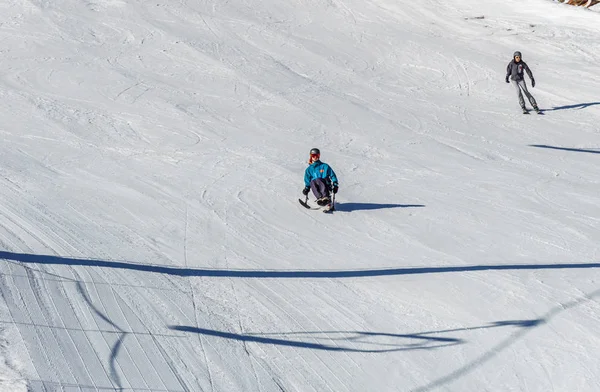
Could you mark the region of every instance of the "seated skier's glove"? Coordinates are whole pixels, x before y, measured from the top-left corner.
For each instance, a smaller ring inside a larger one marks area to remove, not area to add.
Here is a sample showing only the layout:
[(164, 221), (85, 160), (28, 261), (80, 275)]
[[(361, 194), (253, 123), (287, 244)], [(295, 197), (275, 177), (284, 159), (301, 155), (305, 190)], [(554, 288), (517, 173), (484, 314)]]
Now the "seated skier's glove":
[(506, 83), (510, 83), (509, 80), (509, 76), (506, 76), (505, 81)]
[(535, 79), (532, 78), (531, 80), (532, 86), (533, 87), (535, 87)]
[(335, 195), (338, 191), (338, 189), (339, 189), (337, 184), (334, 184), (332, 190)]
[(302, 191), (302, 194), (306, 196), (308, 195), (310, 189), (309, 187), (305, 187)]

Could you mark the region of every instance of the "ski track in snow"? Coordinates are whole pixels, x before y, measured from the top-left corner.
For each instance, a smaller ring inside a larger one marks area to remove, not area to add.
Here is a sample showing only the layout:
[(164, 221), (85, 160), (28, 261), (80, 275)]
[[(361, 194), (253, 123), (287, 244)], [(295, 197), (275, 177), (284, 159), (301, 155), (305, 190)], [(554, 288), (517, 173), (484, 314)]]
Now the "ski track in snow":
[[(0, 260), (0, 390), (44, 392), (347, 391), (596, 391), (600, 389), (598, 258), (600, 128), (598, 14), (544, 0), (398, 2), (386, 0), (176, 2), (14, 1), (0, 5), (0, 120)], [(297, 207), (307, 150), (317, 145), (341, 178), (336, 211), (331, 216)], [(513, 51), (521, 49), (538, 82), (531, 90), (546, 115), (521, 116), (512, 86), (504, 84), (505, 68)]]

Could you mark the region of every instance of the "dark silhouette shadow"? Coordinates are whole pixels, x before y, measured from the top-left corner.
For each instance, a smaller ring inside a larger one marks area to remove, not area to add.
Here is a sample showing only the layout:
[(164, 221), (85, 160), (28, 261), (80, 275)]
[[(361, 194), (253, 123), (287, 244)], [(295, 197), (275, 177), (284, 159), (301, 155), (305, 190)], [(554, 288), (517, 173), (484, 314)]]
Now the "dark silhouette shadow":
[(600, 154), (600, 148), (590, 149), (583, 149), (573, 148), (561, 147), (545, 145), (530, 145), (528, 146), (539, 148), (551, 149), (567, 151), (578, 152), (591, 153), (596, 154)]
[(425, 205), (417, 204), (387, 204), (365, 203), (343, 203), (335, 202), (335, 211), (348, 212), (360, 210), (374, 210), (379, 209), (402, 208), (410, 208), (425, 207)]
[(325, 270), (321, 271), (299, 270), (245, 270), (223, 269), (196, 269), (133, 263), (129, 262), (68, 258), (55, 256), (24, 254), (0, 251), (0, 259), (12, 260), (23, 263), (31, 263), (51, 265), (62, 265), (112, 268), (165, 274), (185, 277), (190, 276), (252, 278), (349, 278), (438, 273), (481, 271), (526, 270), (579, 269), (600, 268), (600, 263), (539, 264), (472, 265), (460, 266), (430, 267), (413, 267), (382, 269), (352, 270)]
[[(329, 332), (319, 332), (324, 335), (323, 339), (330, 341), (334, 340), (341, 341), (359, 343), (366, 346), (379, 346), (382, 348), (366, 348), (362, 349), (335, 344), (326, 344), (280, 338), (269, 337), (265, 334), (252, 333), (240, 334), (213, 330), (188, 326), (177, 326), (169, 326), (168, 328), (172, 330), (187, 332), (245, 342), (250, 342), (273, 345), (303, 348), (328, 351), (358, 352), (367, 353), (381, 353), (414, 350), (424, 350), (445, 347), (460, 344), (464, 342), (462, 339), (447, 337), (440, 337), (422, 336), (422, 334), (398, 334), (352, 331), (345, 332), (341, 331)], [(368, 337), (384, 337), (390, 339), (409, 339), (418, 340), (418, 343), (410, 343), (406, 344), (394, 343), (382, 343), (375, 341), (367, 341)], [(349, 335), (343, 338), (332, 339), (327, 336), (331, 334)], [(282, 333), (278, 334), (270, 334), (284, 337), (287, 335), (296, 335), (301, 333)], [(313, 337), (309, 337), (313, 340), (318, 340)]]
[[(361, 340), (365, 337), (377, 336), (396, 337), (415, 337), (422, 338), (426, 335), (439, 334), (453, 332), (468, 331), (493, 328), (510, 326), (523, 327), (534, 327), (544, 322), (544, 319), (534, 319), (532, 320), (515, 320), (497, 321), (485, 325), (473, 327), (467, 327), (443, 330), (429, 331), (402, 335), (386, 333), (381, 333), (354, 331), (310, 331), (296, 332), (274, 333), (263, 333), (259, 336), (279, 335), (277, 336), (301, 336), (305, 335), (315, 339), (319, 339), (318, 335), (325, 335), (320, 339), (335, 340), (346, 340), (351, 341)], [(342, 335), (353, 335), (353, 336), (341, 338), (331, 338), (335, 334)], [(449, 338), (442, 338), (438, 337), (429, 339), (441, 341), (445, 341)], [(459, 341), (462, 339), (456, 339), (450, 338), (454, 341)], [(255, 335), (257, 334), (249, 333), (246, 335)]]
[[(511, 326), (525, 328), (530, 328), (538, 325), (543, 322), (542, 318), (533, 320), (514, 320), (500, 321), (481, 326), (405, 334), (357, 331), (316, 331), (273, 333), (252, 333), (240, 334), (187, 326), (169, 326), (168, 329), (245, 342), (249, 342), (330, 351), (358, 352), (371, 353), (379, 353), (440, 348), (465, 343), (464, 339), (428, 335), (439, 335), (444, 333)], [(415, 343), (396, 343), (400, 339), (409, 339), (419, 341)], [(364, 346), (365, 348), (348, 347), (345, 343)], [(314, 343), (320, 340), (325, 340), (336, 344)], [(311, 342), (299, 340), (308, 338)], [(294, 336), (294, 340), (288, 338)], [(386, 342), (381, 341), (385, 338)]]
[(554, 107), (551, 109), (545, 109), (542, 111), (547, 111), (564, 110), (573, 109), (580, 110), (591, 106), (600, 105), (600, 102), (590, 102), (588, 103), (584, 103)]

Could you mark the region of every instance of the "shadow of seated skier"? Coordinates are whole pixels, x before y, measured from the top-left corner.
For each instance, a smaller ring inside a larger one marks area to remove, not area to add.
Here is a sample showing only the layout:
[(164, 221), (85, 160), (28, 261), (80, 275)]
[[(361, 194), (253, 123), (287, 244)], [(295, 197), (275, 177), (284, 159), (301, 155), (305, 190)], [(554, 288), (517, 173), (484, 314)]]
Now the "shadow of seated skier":
[(336, 174), (330, 166), (320, 160), (320, 151), (317, 147), (310, 150), (309, 165), (306, 169), (304, 177), (305, 187), (302, 192), (306, 197), (311, 189), (317, 201), (317, 205), (324, 206), (326, 210), (333, 210), (334, 208), (331, 201), (330, 190), (335, 194), (338, 190), (338, 180)]

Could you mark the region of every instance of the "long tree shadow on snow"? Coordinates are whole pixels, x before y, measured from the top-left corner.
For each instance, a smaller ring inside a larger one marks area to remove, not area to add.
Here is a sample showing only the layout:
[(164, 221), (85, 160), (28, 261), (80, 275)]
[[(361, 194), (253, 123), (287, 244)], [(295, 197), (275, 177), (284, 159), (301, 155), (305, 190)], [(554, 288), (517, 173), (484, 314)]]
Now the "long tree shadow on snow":
[[(513, 320), (497, 321), (481, 326), (456, 328), (452, 329), (438, 330), (415, 333), (413, 334), (401, 335), (385, 333), (377, 333), (353, 331), (307, 331), (297, 332), (275, 333), (264, 333), (259, 335), (266, 336), (272, 335), (287, 336), (298, 336), (307, 335), (314, 339), (320, 339), (315, 335), (324, 335), (324, 338), (331, 340), (341, 340), (343, 339), (333, 338), (330, 336), (335, 335), (353, 334), (354, 336), (348, 338), (344, 337), (343, 340), (361, 340), (363, 337), (378, 336), (405, 337), (417, 337), (421, 338), (426, 335), (440, 334), (454, 332), (468, 331), (511, 326), (527, 328), (537, 326), (543, 323), (544, 319), (533, 319), (529, 320)], [(461, 339), (453, 339), (457, 340)]]
[(550, 149), (567, 151), (574, 152), (582, 152), (587, 153), (600, 154), (600, 148), (587, 149), (573, 148), (562, 147), (546, 145), (528, 145), (531, 147)]
[(531, 330), (540, 325), (550, 323), (553, 318), (565, 311), (569, 310), (587, 302), (595, 300), (600, 296), (600, 289), (598, 289), (566, 303), (562, 303), (548, 311), (544, 316), (536, 320), (524, 320), (524, 326), (528, 328), (521, 328), (513, 332), (508, 336), (486, 351), (468, 362), (445, 375), (440, 376), (439, 378), (413, 390), (413, 392), (427, 392), (437, 390), (442, 386), (446, 386), (452, 382), (466, 375), (489, 361), (498, 355), (519, 340), (525, 337)]
[(544, 109), (544, 111), (551, 111), (562, 110), (575, 109), (580, 110), (591, 106), (600, 105), (600, 102), (587, 102), (589, 103), (584, 103), (568, 105), (562, 106), (554, 107), (550, 109)]
[(0, 259), (11, 260), (23, 263), (29, 263), (51, 265), (63, 265), (111, 268), (165, 274), (185, 277), (194, 276), (240, 278), (288, 278), (292, 279), (307, 278), (313, 279), (324, 278), (330, 279), (337, 278), (351, 278), (438, 273), (485, 271), (525, 270), (581, 269), (600, 268), (600, 263), (533, 264), (470, 265), (459, 266), (425, 267), (386, 268), (378, 269), (352, 270), (253, 270), (185, 268), (118, 261), (109, 261), (90, 259), (81, 259), (44, 255), (25, 254), (0, 251)]
[[(514, 320), (500, 321), (481, 326), (406, 334), (401, 334), (359, 331), (317, 331), (273, 333), (251, 333), (241, 334), (207, 329), (190, 326), (169, 326), (169, 329), (178, 331), (198, 334), (232, 340), (272, 345), (331, 351), (378, 353), (418, 350), (426, 350), (451, 346), (466, 343), (463, 339), (453, 337), (435, 336), (429, 335), (439, 335), (447, 333), (502, 327), (533, 328), (544, 321), (536, 318), (535, 320)], [(403, 342), (406, 338), (409, 342)]]
[[(179, 331), (198, 334), (232, 340), (272, 345), (331, 351), (371, 353), (384, 353), (414, 350), (425, 350), (450, 346), (465, 343), (462, 339), (448, 337), (426, 336), (422, 334), (399, 334), (353, 331), (320, 332), (324, 335), (320, 339), (313, 336), (305, 336), (304, 338), (312, 341), (302, 340), (301, 336), (294, 339), (285, 336), (296, 334), (292, 333), (268, 334), (251, 333), (241, 334), (181, 325), (172, 325), (168, 329)], [(406, 339), (412, 341), (407, 343), (397, 342)], [(331, 335), (343, 335), (343, 337), (337, 336), (334, 340)], [(318, 340), (324, 340), (328, 343), (314, 342)], [(268, 337), (267, 335), (277, 335), (281, 337)]]
[(425, 207), (425, 205), (417, 204), (388, 204), (366, 203), (345, 203), (335, 202), (335, 211), (348, 212), (360, 210), (374, 210), (379, 209), (402, 208), (414, 208)]

